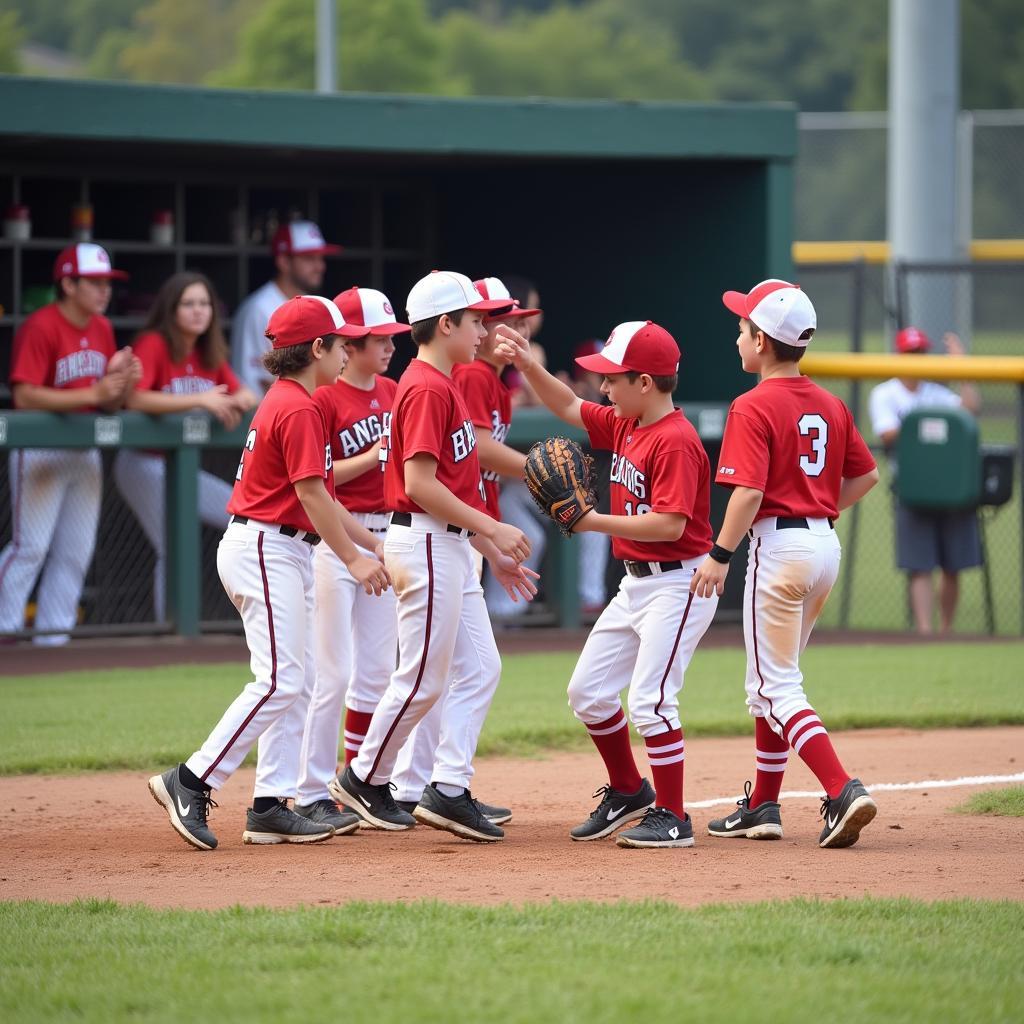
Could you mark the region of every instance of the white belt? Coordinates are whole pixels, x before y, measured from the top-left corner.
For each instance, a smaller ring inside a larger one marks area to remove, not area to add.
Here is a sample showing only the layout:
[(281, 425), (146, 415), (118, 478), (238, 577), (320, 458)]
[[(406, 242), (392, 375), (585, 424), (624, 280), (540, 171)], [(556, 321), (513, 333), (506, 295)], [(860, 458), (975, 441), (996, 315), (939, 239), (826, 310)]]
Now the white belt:
[[(803, 519), (805, 517), (766, 517), (753, 524), (750, 534), (754, 539), (765, 534), (777, 532), (781, 529), (803, 529), (815, 535), (828, 535), (834, 533), (834, 526), (829, 518), (805, 518), (806, 526), (796, 527), (790, 524), (793, 518)], [(779, 526), (779, 518), (790, 525)]]

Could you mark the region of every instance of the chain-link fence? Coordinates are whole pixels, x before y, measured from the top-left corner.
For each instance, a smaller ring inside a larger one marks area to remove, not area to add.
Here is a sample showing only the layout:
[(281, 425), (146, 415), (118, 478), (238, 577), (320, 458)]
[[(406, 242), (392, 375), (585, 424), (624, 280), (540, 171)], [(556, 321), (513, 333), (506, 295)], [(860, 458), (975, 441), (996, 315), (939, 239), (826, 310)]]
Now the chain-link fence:
[[(157, 552), (114, 481), (115, 451), (14, 449), (0, 459), (0, 637), (31, 634), (41, 642), (63, 635), (67, 627), (80, 637), (100, 632), (153, 633), (172, 629), (164, 609), (162, 578), (157, 572)], [(216, 575), (216, 548), (223, 529), (203, 526), (201, 537), (201, 618), (204, 630), (241, 629), (239, 620)], [(211, 449), (202, 453), (202, 469), (230, 483), (237, 465), (237, 453)]]

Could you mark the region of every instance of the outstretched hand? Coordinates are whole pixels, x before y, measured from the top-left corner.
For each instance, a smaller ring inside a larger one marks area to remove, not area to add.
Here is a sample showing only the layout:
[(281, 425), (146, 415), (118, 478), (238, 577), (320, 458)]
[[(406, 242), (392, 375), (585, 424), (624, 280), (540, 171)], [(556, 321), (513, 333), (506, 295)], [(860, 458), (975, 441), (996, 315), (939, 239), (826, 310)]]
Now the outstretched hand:
[(520, 564), (508, 556), (502, 555), (488, 560), (492, 574), (497, 582), (502, 586), (513, 602), (518, 602), (520, 597), (527, 601), (532, 601), (538, 589), (534, 581), (540, 578), (539, 573)]
[(535, 360), (529, 342), (517, 331), (505, 324), (501, 324), (496, 328), (495, 335), (497, 342), (493, 351), (495, 356), (508, 364), (512, 364), (521, 372), (528, 370)]

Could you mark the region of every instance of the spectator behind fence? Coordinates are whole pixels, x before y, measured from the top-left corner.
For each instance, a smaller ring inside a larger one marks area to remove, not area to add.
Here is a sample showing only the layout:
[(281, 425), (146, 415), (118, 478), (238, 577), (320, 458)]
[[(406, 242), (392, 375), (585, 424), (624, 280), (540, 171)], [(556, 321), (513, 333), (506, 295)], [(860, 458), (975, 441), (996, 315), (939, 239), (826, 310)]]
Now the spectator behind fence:
[(340, 246), (326, 243), (317, 225), (308, 221), (294, 221), (280, 227), (272, 239), (271, 250), (277, 275), (252, 293), (239, 305), (232, 320), (231, 341), (231, 361), (238, 378), (261, 399), (273, 380), (263, 364), (263, 357), (272, 348), (264, 333), (272, 313), (287, 300), (299, 294), (319, 294), (326, 270), (325, 257), (342, 251)]
[[(8, 457), (12, 508), (12, 539), (0, 555), (0, 635), (23, 628), (27, 601), (39, 577), (35, 623), (37, 644), (64, 644), (77, 619), (78, 603), (93, 553), (102, 492), (101, 460), (98, 450), (16, 449)], [(16, 409), (58, 412), (112, 412), (122, 408), (141, 373), (130, 347), (117, 352), (111, 322), (103, 315), (112, 295), (112, 280), (128, 278), (124, 272), (112, 269), (107, 253), (98, 245), (82, 242), (62, 250), (53, 266), (57, 300), (29, 315), (14, 339), (10, 380)]]
[[(202, 274), (188, 271), (174, 275), (162, 285), (142, 333), (133, 346), (141, 365), (141, 378), (126, 407), (153, 415), (201, 410), (213, 415), (229, 430), (237, 426), (245, 412), (259, 401), (251, 390), (240, 383), (227, 361), (227, 347), (219, 321), (219, 301), (212, 283)], [(114, 460), (114, 478), (121, 496), (133, 511), (157, 556), (154, 573), (154, 610), (157, 621), (165, 619), (165, 461), (164, 454), (123, 448)], [(233, 490), (229, 483), (201, 469), (198, 481), (198, 516), (203, 523), (223, 531), (228, 525), (227, 503)]]
[[(981, 565), (981, 550), (976, 511), (959, 509), (940, 510), (914, 508), (906, 505), (895, 497), (897, 566), (908, 573), (911, 609), (918, 634), (927, 635), (933, 633), (935, 601), (932, 576), (936, 567), (941, 570), (939, 589), (939, 617), (941, 634), (949, 633), (954, 620), (959, 596), (959, 571)], [(980, 408), (980, 398), (977, 388), (965, 382), (958, 393), (933, 381), (896, 377), (877, 385), (871, 391), (869, 405), (872, 428), (890, 458), (894, 492), (898, 469), (895, 454), (901, 422), (911, 410), (923, 407), (950, 407), (961, 406), (976, 416)], [(895, 351), (907, 357), (928, 352), (932, 345), (925, 332), (910, 326), (897, 333), (895, 341)], [(952, 355), (964, 355), (964, 346), (957, 335), (948, 332), (943, 339), (945, 350)]]

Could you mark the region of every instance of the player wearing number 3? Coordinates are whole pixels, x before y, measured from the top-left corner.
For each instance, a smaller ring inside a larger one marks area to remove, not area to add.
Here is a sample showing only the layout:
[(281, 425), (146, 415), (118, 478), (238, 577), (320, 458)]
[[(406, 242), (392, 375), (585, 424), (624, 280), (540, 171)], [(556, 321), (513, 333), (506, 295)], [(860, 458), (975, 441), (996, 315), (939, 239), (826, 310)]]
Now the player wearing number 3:
[(761, 376), (757, 386), (734, 401), (728, 414), (716, 482), (733, 489), (717, 544), (693, 578), (691, 588), (698, 597), (722, 592), (731, 555), (746, 532), (750, 541), (744, 600), (747, 706), (755, 720), (756, 780), (752, 791), (748, 782), (737, 812), (708, 823), (712, 836), (775, 839), (782, 836), (779, 794), (790, 747), (802, 758), (824, 787), (820, 847), (850, 847), (878, 811), (864, 786), (844, 771), (826, 730), (804, 693), (798, 660), (839, 572), (840, 544), (833, 525), (840, 511), (860, 500), (878, 481), (878, 470), (844, 403), (800, 374), (798, 363), (814, 333), (817, 318), (812, 304), (799, 287), (780, 280), (766, 280), (746, 294), (730, 291), (722, 296), (725, 306), (740, 318), (737, 344), (744, 371)]

